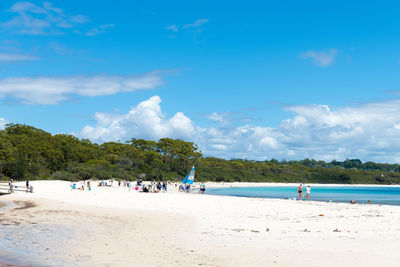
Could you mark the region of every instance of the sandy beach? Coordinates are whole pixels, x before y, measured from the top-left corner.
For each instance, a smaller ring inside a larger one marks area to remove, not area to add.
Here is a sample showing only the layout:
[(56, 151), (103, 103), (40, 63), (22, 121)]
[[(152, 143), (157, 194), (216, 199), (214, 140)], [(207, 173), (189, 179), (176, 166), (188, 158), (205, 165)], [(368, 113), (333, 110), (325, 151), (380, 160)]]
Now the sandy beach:
[(400, 206), (363, 205), (339, 203), (307, 202), (288, 200), (244, 198), (180, 193), (176, 192), (160, 193), (140, 193), (121, 187), (108, 188), (93, 186), (92, 191), (71, 191), (69, 182), (57, 181), (33, 181), (34, 194), (19, 192), (1, 197), (0, 201), (10, 204), (0, 210), (0, 232), (4, 237), (0, 247), (0, 256), (9, 251), (18, 254), (22, 265), (41, 266), (317, 266), (398, 266), (400, 259)]

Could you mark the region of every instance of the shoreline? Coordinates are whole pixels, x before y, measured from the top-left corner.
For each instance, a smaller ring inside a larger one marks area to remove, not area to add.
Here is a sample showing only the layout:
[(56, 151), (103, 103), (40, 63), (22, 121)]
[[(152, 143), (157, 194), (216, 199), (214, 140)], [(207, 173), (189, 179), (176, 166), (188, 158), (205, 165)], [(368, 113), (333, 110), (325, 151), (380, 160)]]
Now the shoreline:
[[(32, 181), (34, 193), (19, 192), (1, 197), (2, 201), (11, 202), (17, 205), (3, 211), (0, 232), (10, 239), (8, 245), (13, 248), (28, 249), (28, 255), (38, 255), (40, 261), (51, 266), (58, 261), (60, 266), (191, 266), (195, 265), (212, 266), (258, 266), (262, 265), (289, 266), (336, 266), (337, 258), (341, 258), (341, 266), (397, 266), (400, 259), (398, 252), (400, 241), (400, 230), (397, 224), (400, 219), (400, 206), (356, 205), (337, 203), (290, 201), (279, 199), (262, 199), (180, 193), (176, 192), (145, 194), (115, 186), (111, 188), (93, 187), (91, 191), (70, 190), (69, 182), (55, 181)], [(293, 263), (293, 255), (308, 255), (301, 260)]]
[(219, 183), (215, 182), (206, 182), (207, 188), (211, 188), (232, 187), (276, 187), (280, 186), (284, 187), (285, 186), (290, 187), (294, 186), (296, 187), (300, 185), (298, 184), (303, 184), (303, 186), (307, 186), (309, 185), (315, 187), (336, 187), (334, 186), (341, 187), (400, 187), (400, 184), (393, 185), (371, 184), (328, 184), (306, 183), (280, 183), (270, 182), (272, 183), (266, 182), (223, 182)]
[[(349, 186), (372, 187), (400, 187), (400, 184), (334, 184), (330, 183), (326, 184), (320, 183), (310, 183), (302, 182), (292, 183), (270, 182), (221, 182), (208, 181), (204, 182), (208, 185), (210, 184), (214, 185), (233, 186), (239, 185), (238, 186), (244, 185), (247, 186), (260, 186), (258, 185), (265, 186), (298, 186), (299, 184), (315, 186)], [(41, 182), (60, 182), (71, 183), (70, 181), (62, 180), (30, 180), (30, 183)], [(15, 181), (14, 184), (20, 186), (25, 186), (25, 181)], [(102, 180), (90, 180), (94, 185)], [(171, 181), (171, 183), (175, 183), (180, 184), (180, 181)], [(152, 181), (143, 180), (144, 183), (151, 183)], [(105, 179), (104, 181), (112, 180), (116, 181), (118, 180), (112, 179)], [(194, 184), (199, 184), (203, 182), (201, 182), (195, 181)], [(8, 182), (8, 180), (0, 181), (1, 182)], [(80, 181), (74, 182), (79, 183)], [(130, 182), (135, 182), (134, 180)]]
[[(380, 188), (391, 189), (400, 189), (400, 185), (386, 186), (382, 186), (358, 184), (357, 185), (353, 184), (348, 185), (342, 184), (303, 184), (303, 188), (310, 185), (312, 189), (312, 199), (307, 201), (303, 198), (302, 201), (310, 202), (335, 203), (370, 205), (377, 205), (400, 206), (400, 199), (395, 196), (383, 198), (374, 196), (373, 194), (366, 195), (363, 197), (357, 192), (352, 192), (357, 195), (348, 194), (342, 195), (339, 190), (350, 188), (357, 188), (357, 190), (363, 190), (369, 188), (375, 188), (372, 190), (379, 190)], [(289, 183), (246, 183), (238, 182), (236, 183), (232, 183), (214, 184), (216, 183), (207, 184), (207, 188), (211, 191), (206, 190), (205, 194), (220, 196), (229, 196), (245, 198), (253, 198), (260, 199), (264, 198), (269, 199), (294, 200), (298, 201), (298, 197), (297, 188), (299, 184)], [(340, 189), (335, 193), (326, 192), (322, 195), (317, 191), (320, 189), (328, 190), (335, 187)], [(279, 187), (284, 191), (279, 194), (274, 194), (274, 188)], [(271, 194), (262, 194), (262, 188), (266, 188), (273, 193)], [(251, 192), (250, 188), (256, 188), (259, 190), (255, 194)], [(289, 188), (294, 191), (285, 192), (285, 188)], [(352, 199), (356, 202), (351, 203)], [(305, 197), (305, 188), (303, 194)]]

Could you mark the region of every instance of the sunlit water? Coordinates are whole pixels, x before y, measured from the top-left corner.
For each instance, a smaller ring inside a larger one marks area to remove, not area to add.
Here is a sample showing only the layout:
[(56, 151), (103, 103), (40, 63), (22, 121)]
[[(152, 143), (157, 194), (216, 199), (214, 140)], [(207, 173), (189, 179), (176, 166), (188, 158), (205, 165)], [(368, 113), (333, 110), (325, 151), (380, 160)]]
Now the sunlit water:
[[(400, 205), (400, 187), (378, 187), (342, 186), (313, 186), (311, 189), (311, 200), (318, 201), (346, 202), (348, 203), (352, 200), (356, 200), (356, 203), (367, 203), (369, 199), (372, 204)], [(220, 188), (208, 188), (206, 191), (207, 194), (218, 195), (223, 195), (245, 197), (268, 198), (289, 199), (298, 198), (297, 190), (297, 186), (278, 186), (274, 187), (242, 187)], [(305, 193), (306, 186), (302, 191)]]

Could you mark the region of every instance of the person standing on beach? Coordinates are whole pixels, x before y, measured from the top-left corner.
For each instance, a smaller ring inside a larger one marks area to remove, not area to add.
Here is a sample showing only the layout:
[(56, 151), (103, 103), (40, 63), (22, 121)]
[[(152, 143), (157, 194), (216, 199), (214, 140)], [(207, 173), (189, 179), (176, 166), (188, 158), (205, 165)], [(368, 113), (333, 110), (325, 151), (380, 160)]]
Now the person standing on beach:
[(13, 179), (10, 179), (9, 184), (9, 192), (12, 193), (14, 192)]
[(200, 187), (200, 193), (203, 194), (204, 194), (205, 190), (205, 183), (202, 183)]
[(302, 198), (303, 188), (302, 184), (300, 184), (297, 189), (299, 196), (299, 200), (303, 199)]
[(306, 200), (310, 200), (310, 196), (311, 190), (310, 186), (308, 185), (306, 189)]

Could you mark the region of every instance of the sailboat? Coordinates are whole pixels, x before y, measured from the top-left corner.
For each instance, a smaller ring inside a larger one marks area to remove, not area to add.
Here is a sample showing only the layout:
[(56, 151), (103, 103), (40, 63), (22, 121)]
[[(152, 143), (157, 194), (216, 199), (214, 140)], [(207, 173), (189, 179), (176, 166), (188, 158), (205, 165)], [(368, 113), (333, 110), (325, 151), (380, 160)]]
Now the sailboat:
[(195, 167), (193, 166), (190, 172), (182, 181), (183, 184), (193, 184), (194, 180), (195, 172)]

